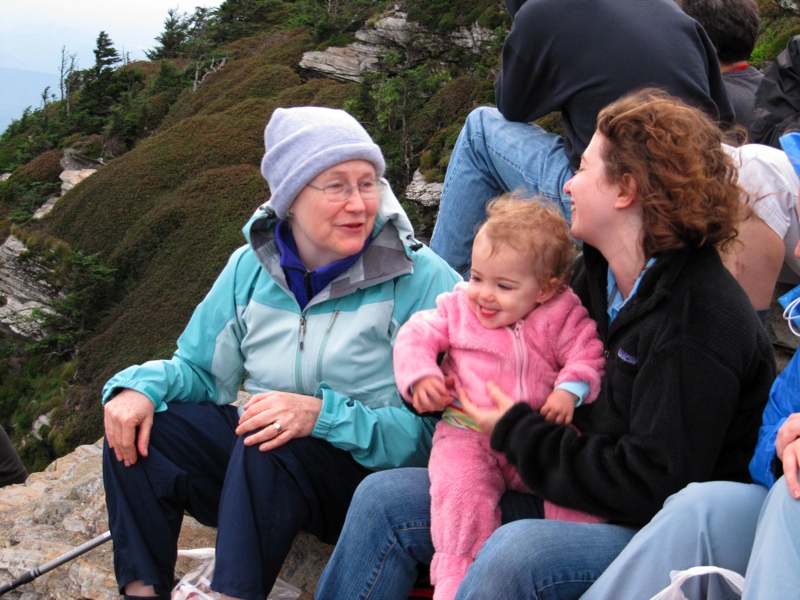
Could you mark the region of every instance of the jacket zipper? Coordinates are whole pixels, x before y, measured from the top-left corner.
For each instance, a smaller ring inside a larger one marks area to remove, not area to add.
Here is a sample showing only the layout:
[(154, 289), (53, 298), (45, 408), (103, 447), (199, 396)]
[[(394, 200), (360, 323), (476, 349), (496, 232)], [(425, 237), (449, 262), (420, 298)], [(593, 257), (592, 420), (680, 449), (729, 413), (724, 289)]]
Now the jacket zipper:
[(324, 332), (323, 338), (318, 355), (317, 364), (317, 381), (322, 381), (322, 361), (329, 338), (329, 334), (340, 311), (338, 309), (333, 311), (331, 318)]
[(527, 371), (528, 353), (522, 338), (522, 330), (525, 323), (518, 321), (514, 328), (513, 334), (516, 359), (514, 367), (515, 367), (516, 385), (517, 391), (516, 396), (518, 401), (528, 401), (528, 391), (524, 376)]
[(304, 348), (304, 340), (306, 329), (306, 320), (305, 316), (301, 316), (299, 326), (299, 349), (301, 353)]

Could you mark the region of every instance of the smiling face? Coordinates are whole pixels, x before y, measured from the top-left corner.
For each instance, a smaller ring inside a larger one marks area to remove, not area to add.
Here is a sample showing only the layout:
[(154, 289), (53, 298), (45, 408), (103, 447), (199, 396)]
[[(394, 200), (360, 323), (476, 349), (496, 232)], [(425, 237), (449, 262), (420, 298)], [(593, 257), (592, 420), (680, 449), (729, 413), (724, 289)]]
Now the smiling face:
[[(299, 255), (307, 269), (313, 270), (355, 254), (361, 250), (373, 229), (379, 203), (379, 195), (364, 199), (356, 186), (345, 201), (339, 202), (331, 201), (323, 191), (305, 186), (291, 205), (291, 230), (297, 245)], [(376, 170), (371, 162), (363, 160), (353, 160), (340, 163), (320, 173), (309, 184), (322, 188), (335, 184), (357, 186), (362, 182), (376, 179)]]
[(616, 218), (615, 203), (621, 195), (620, 185), (608, 181), (606, 169), (602, 156), (602, 149), (606, 138), (596, 131), (581, 158), (580, 167), (564, 187), (564, 191), (572, 197), (572, 219), (571, 232), (574, 237), (593, 246), (598, 247), (598, 243), (613, 230), (611, 226)]
[(471, 309), (482, 325), (489, 330), (511, 325), (524, 318), (540, 304), (550, 298), (555, 290), (543, 290), (536, 273), (534, 256), (518, 251), (507, 244), (501, 243), (492, 244), (486, 235), (479, 231), (473, 243), (471, 277), (466, 291)]

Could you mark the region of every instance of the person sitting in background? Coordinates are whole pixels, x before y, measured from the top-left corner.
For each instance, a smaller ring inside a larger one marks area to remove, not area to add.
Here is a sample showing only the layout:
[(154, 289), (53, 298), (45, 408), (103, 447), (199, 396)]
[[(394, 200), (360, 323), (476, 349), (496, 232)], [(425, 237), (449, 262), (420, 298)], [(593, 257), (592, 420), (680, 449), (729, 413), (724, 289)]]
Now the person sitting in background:
[[(418, 310), (434, 307), (437, 295), (452, 289), (460, 277), (414, 236), (412, 225), (383, 177), (384, 156), (360, 124), (344, 111), (318, 107), (276, 108), (264, 132), (266, 151), (260, 167), (272, 193), (244, 228), (247, 244), (235, 251), (205, 299), (197, 306), (172, 358), (129, 367), (113, 377), (103, 389), (105, 422), (104, 479), (117, 582), (126, 597), (169, 597), (173, 582), (178, 537), (185, 510), (203, 524), (218, 527), (213, 589), (227, 597), (261, 600), (268, 595), (298, 532), (306, 531), (331, 544), (336, 540), (356, 485), (371, 471), (427, 463), (435, 419), (417, 415), (404, 405), (396, 386), (392, 364), (392, 347), (396, 330)], [(240, 412), (233, 403), (241, 386), (252, 395)]]
[[(437, 309), (418, 312), (400, 328), (394, 350), (395, 373), (401, 393), (421, 414), (437, 408), (441, 402), (451, 400), (435, 430), (429, 466), (431, 485), (431, 533), (435, 550), (430, 572), (436, 600), (451, 600), (483, 543), (500, 524), (500, 499), (508, 488), (530, 493), (516, 470), (502, 454), (491, 449), (486, 438), (464, 412), (452, 389), (466, 389), (474, 402), (491, 407), (485, 388), (486, 379), (491, 379), (543, 414), (548, 421), (570, 424), (576, 405), (593, 401), (598, 395), (603, 366), (603, 347), (594, 322), (567, 283), (577, 250), (569, 235), (569, 225), (554, 205), (509, 194), (489, 202), (488, 217), (476, 235), (473, 249), (471, 279), (437, 298)], [(544, 502), (545, 517), (580, 522), (597, 522), (599, 518)], [(446, 377), (453, 377), (454, 387), (445, 385)], [(438, 364), (440, 353), (446, 357)]]
[(16, 450), (2, 427), (0, 427), (0, 487), (20, 483), (24, 483), (27, 479), (28, 474)]
[(758, 34), (760, 21), (759, 7), (756, 0), (676, 0), (683, 11), (700, 23), (708, 35), (716, 50), (723, 81), (734, 111), (734, 122), (748, 130), (754, 118), (755, 93), (764, 75), (748, 63), (755, 46)]
[(785, 48), (770, 67), (761, 82), (756, 93), (755, 117), (750, 130), (751, 141), (771, 146), (780, 150), (780, 138), (784, 133), (800, 130), (800, 34), (790, 39)]
[(743, 190), (743, 201), (751, 214), (740, 222), (738, 240), (726, 251), (722, 253), (723, 262), (744, 288), (762, 320), (766, 323), (777, 282), (800, 283), (800, 260), (794, 255), (794, 249), (800, 238), (797, 209), (797, 198), (800, 191), (800, 181), (785, 153), (772, 147), (759, 144), (746, 144), (737, 148), (723, 144), (723, 148), (733, 159), (738, 171), (738, 182)]
[[(669, 0), (506, 0), (506, 6), (515, 20), (502, 50), (502, 69), (495, 83), (496, 108), (480, 106), (469, 114), (451, 154), (430, 247), (464, 276), (468, 271), (475, 226), (485, 218), (485, 203), (503, 193), (524, 188), (531, 196), (542, 195), (558, 205), (566, 219), (571, 219), (571, 204), (563, 186), (575, 170), (593, 134), (599, 110), (626, 94), (649, 86), (659, 87), (707, 113), (714, 121), (729, 123), (733, 116), (712, 43), (700, 25)], [(559, 110), (563, 119), (564, 136), (548, 132), (531, 122)]]

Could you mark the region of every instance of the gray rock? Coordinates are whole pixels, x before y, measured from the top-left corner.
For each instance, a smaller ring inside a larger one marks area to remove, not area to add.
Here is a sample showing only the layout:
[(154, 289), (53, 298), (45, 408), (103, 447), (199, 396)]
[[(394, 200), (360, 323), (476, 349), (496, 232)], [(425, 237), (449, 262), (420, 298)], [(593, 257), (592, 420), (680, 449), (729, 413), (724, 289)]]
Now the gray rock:
[[(24, 484), (13, 485), (0, 489), (0, 585), (7, 583), (97, 536), (108, 529), (101, 465), (102, 441), (79, 447), (74, 452), (55, 461), (44, 472), (32, 474)], [(46, 573), (6, 595), (9, 600), (42, 600), (56, 598), (60, 600), (119, 600), (113, 571), (112, 540)], [(306, 534), (299, 534), (279, 577), (301, 590), (300, 600), (311, 600), (318, 578), (333, 548)], [(206, 548), (214, 546), (216, 530), (201, 525), (188, 515), (184, 520), (179, 543), (179, 549)], [(178, 560), (176, 580), (198, 566), (196, 561), (183, 557)]]
[(20, 255), (28, 249), (21, 240), (11, 234), (0, 248), (0, 296), (3, 300), (0, 309), (0, 322), (19, 335), (32, 339), (40, 338), (42, 332), (38, 324), (30, 318), (35, 309), (47, 310), (54, 297), (50, 287), (39, 276), (41, 271), (31, 265), (20, 260)]
[(421, 172), (418, 170), (414, 172), (411, 181), (405, 190), (405, 198), (409, 201), (428, 207), (438, 206), (444, 184), (436, 182), (427, 182), (424, 178)]
[(800, 16), (800, 3), (795, 0), (775, 0), (775, 4)]
[(60, 160), (60, 164), (64, 170), (78, 171), (84, 169), (92, 169), (96, 170), (105, 163), (102, 159), (95, 159), (85, 155), (73, 148), (67, 148), (64, 152)]
[(407, 21), (407, 13), (396, 9), (387, 13), (370, 25), (356, 32), (355, 36), (357, 41), (343, 48), (329, 48), (324, 51), (305, 52), (299, 66), (337, 80), (360, 82), (365, 74), (378, 72), (382, 68), (381, 57), (391, 50), (401, 50), (407, 58), (406, 67), (420, 62), (426, 58), (444, 55), (454, 45), (462, 47), (476, 53), (480, 52), (482, 44), (490, 39), (494, 32), (474, 25), (470, 28), (463, 27), (456, 31), (445, 35), (423, 30), (418, 24)]
[(61, 189), (62, 194), (66, 193), (76, 185), (97, 171), (97, 168), (84, 168), (80, 169), (65, 169), (59, 176), (62, 182)]

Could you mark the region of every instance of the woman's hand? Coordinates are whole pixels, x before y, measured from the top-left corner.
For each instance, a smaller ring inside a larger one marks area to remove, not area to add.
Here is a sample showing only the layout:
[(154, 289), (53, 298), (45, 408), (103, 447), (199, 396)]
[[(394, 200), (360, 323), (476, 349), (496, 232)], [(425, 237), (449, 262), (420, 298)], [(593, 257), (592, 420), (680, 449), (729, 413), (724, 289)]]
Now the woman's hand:
[(153, 402), (145, 395), (132, 389), (125, 389), (105, 403), (104, 410), (104, 425), (106, 438), (110, 448), (114, 450), (116, 459), (124, 462), (125, 466), (130, 466), (136, 463), (139, 455), (146, 457), (148, 453), (149, 440), (155, 409)]
[(496, 424), (500, 419), (514, 404), (514, 400), (506, 395), (494, 382), (490, 381), (486, 384), (490, 399), (494, 402), (494, 406), (490, 408), (479, 407), (472, 403), (464, 389), (459, 389), (459, 399), (465, 412), (470, 418), (474, 420), (482, 432), (488, 435), (491, 435)]
[(800, 499), (800, 483), (798, 480), (798, 468), (800, 468), (800, 413), (795, 413), (790, 415), (778, 431), (775, 444), (777, 456), (781, 459), (786, 483), (793, 498)]
[(445, 382), (438, 378), (433, 376), (427, 376), (419, 380), (413, 384), (413, 394), (412, 403), (416, 411), (421, 414), (432, 412), (440, 411), (453, 402)]
[(242, 435), (255, 432), (245, 437), (244, 443), (248, 446), (259, 444), (260, 451), (269, 451), (282, 445), (293, 438), (306, 437), (311, 434), (321, 411), (322, 400), (314, 397), (293, 393), (272, 391), (254, 395), (243, 407), (244, 412), (239, 421), (235, 434)]

